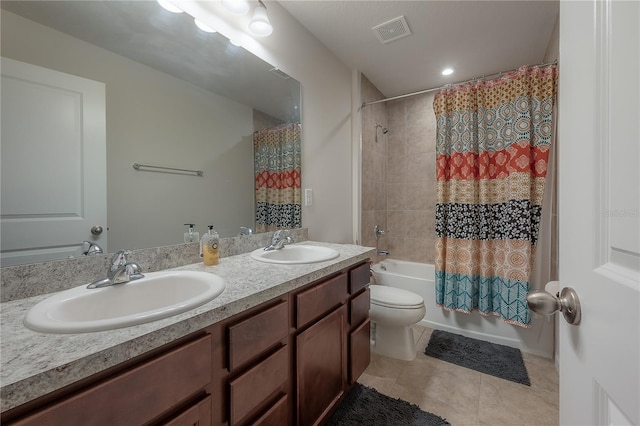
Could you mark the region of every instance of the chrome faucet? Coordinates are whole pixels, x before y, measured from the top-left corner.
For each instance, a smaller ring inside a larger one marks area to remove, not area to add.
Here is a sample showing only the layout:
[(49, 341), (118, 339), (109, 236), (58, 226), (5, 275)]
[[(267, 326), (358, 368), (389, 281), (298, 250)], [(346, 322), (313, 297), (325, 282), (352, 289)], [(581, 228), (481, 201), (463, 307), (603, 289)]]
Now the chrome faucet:
[(99, 254), (103, 254), (103, 250), (97, 243), (85, 240), (82, 244), (83, 248), (81, 253), (85, 256), (90, 256)]
[(274, 233), (270, 245), (264, 248), (265, 251), (282, 249), (285, 245), (294, 243), (294, 241), (290, 234), (290, 230), (279, 230)]
[(127, 256), (132, 252), (127, 250), (120, 250), (111, 258), (111, 265), (106, 278), (100, 279), (91, 283), (86, 287), (89, 289), (99, 288), (127, 282), (145, 277), (141, 272), (141, 268), (137, 263), (128, 261)]
[(241, 231), (239, 235), (252, 235), (253, 233), (253, 229), (249, 227), (241, 226), (240, 229)]
[(378, 225), (375, 225), (374, 228), (374, 234), (376, 241), (380, 239), (379, 238), (385, 235), (386, 233), (387, 232)]

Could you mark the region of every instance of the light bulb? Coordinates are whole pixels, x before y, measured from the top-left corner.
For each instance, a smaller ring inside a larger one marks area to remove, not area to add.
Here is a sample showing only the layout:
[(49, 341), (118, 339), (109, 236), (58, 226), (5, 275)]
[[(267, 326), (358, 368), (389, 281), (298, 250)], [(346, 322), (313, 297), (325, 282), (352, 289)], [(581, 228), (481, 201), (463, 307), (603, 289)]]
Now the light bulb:
[(197, 27), (201, 30), (208, 33), (215, 33), (216, 31), (208, 25), (196, 18), (194, 18), (194, 22)]
[(253, 15), (251, 21), (249, 25), (249, 30), (253, 35), (263, 37), (269, 36), (273, 32), (273, 28), (269, 20), (267, 13), (266, 7), (260, 2), (254, 10)]
[(248, 0), (223, 0), (222, 3), (224, 8), (233, 13), (239, 15), (243, 15), (249, 12), (250, 6)]
[(452, 68), (446, 68), (442, 71), (442, 75), (446, 75), (444, 76), (451, 75), (454, 71), (454, 69)]
[(181, 13), (184, 11), (183, 10), (176, 6), (168, 0), (157, 0), (158, 4), (166, 10), (173, 13)]

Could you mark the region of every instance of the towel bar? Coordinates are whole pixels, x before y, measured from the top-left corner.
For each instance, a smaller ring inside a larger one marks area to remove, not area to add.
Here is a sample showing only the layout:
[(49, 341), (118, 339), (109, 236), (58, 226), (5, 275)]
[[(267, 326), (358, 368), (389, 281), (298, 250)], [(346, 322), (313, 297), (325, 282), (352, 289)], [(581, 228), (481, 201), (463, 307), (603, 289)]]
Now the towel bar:
[(132, 166), (135, 170), (139, 170), (142, 168), (157, 169), (148, 171), (160, 171), (165, 170), (172, 171), (189, 173), (193, 173), (198, 176), (203, 176), (204, 172), (201, 170), (183, 169), (179, 168), (175, 168), (160, 166), (149, 165), (137, 163), (133, 163)]

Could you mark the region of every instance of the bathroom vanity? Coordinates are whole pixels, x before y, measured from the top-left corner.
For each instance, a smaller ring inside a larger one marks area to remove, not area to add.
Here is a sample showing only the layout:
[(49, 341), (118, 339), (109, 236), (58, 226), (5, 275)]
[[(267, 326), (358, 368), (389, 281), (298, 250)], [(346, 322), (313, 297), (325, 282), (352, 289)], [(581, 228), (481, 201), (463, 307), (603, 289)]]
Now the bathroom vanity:
[(373, 249), (357, 246), (320, 243), (311, 243), (333, 248), (340, 253), (340, 257), (327, 262), (299, 265), (276, 265), (257, 262), (245, 254), (223, 258), (218, 266), (188, 265), (177, 269), (209, 271), (224, 278), (227, 285), (225, 292), (213, 301), (183, 314), (137, 326), (94, 333), (59, 335), (35, 333), (20, 325), (24, 313), (46, 295), (3, 303), (2, 423), (31, 425), (76, 424), (107, 425), (124, 424), (205, 425), (286, 424), (309, 425), (322, 423), (369, 364), (369, 257), (373, 255)]

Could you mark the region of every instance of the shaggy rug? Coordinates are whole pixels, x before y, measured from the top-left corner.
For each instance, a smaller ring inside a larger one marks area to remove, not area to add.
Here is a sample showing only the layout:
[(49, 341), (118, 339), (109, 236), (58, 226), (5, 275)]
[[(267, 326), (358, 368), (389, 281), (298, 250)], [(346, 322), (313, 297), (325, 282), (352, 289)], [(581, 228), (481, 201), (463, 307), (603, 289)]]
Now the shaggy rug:
[(530, 380), (519, 349), (475, 339), (435, 329), (425, 350), (426, 355), (497, 377), (530, 386)]
[(384, 395), (369, 387), (356, 383), (353, 388), (349, 391), (335, 412), (324, 425), (329, 426), (399, 426), (420, 425), (430, 426), (451, 425), (446, 420), (436, 415), (423, 411), (417, 406), (401, 399), (397, 399)]

